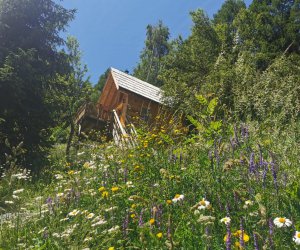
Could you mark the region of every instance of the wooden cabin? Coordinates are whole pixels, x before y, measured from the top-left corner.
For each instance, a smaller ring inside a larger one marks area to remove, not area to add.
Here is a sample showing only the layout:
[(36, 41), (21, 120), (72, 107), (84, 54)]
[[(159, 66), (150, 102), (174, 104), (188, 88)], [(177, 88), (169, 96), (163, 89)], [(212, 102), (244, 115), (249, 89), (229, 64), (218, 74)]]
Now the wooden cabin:
[(87, 104), (78, 111), (75, 121), (79, 126), (81, 130), (86, 131), (93, 129), (98, 130), (102, 130), (107, 127), (114, 138), (116, 131), (119, 131), (119, 134), (126, 137), (129, 133), (126, 129), (128, 124), (130, 124), (134, 127), (131, 121), (133, 117), (139, 117), (145, 121), (151, 123), (158, 113), (161, 106), (162, 94), (161, 89), (157, 87), (114, 68), (111, 68), (105, 85), (96, 105), (91, 104)]

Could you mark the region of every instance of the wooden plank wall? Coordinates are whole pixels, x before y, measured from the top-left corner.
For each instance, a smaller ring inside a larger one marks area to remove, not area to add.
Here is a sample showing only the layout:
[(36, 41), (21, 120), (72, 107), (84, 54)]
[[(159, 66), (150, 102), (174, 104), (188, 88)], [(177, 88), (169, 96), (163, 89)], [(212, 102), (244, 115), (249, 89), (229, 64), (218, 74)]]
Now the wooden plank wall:
[(159, 103), (144, 97), (122, 88), (117, 89), (117, 88), (111, 73), (110, 73), (101, 95), (99, 98), (97, 105), (101, 109), (111, 112), (112, 110), (122, 106), (120, 102), (121, 102), (121, 92), (122, 92), (128, 95), (128, 101), (126, 111), (129, 116), (133, 117), (137, 116), (140, 117), (142, 113), (143, 108), (148, 109), (149, 113), (149, 118), (148, 122), (151, 123), (155, 120), (155, 118), (159, 113), (162, 107)]
[(149, 114), (150, 122), (156, 117), (159, 111), (160, 105), (160, 104), (141, 96), (129, 91), (125, 89), (120, 88), (120, 91), (124, 92), (128, 94), (128, 101), (127, 114), (132, 117), (136, 116), (140, 116), (142, 112), (142, 109), (145, 108), (149, 110)]

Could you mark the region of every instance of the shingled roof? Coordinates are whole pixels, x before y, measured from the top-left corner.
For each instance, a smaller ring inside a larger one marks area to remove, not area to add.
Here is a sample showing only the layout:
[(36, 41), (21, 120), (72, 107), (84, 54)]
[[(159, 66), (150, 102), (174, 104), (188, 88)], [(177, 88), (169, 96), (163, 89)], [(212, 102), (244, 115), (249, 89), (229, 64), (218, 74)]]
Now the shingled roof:
[(111, 68), (111, 73), (115, 83), (117, 87), (118, 90), (120, 87), (127, 90), (147, 98), (154, 101), (158, 103), (162, 103), (162, 94), (161, 89), (157, 87), (139, 79), (123, 72), (114, 68)]

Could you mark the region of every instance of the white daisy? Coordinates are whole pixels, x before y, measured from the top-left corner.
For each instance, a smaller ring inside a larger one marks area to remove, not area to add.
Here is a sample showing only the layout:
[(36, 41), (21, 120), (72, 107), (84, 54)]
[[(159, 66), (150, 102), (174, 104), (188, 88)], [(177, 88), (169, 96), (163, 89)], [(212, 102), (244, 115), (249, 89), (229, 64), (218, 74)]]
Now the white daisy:
[(120, 228), (118, 225), (116, 226), (111, 228), (106, 231), (109, 233), (113, 233), (119, 230)]
[(13, 194), (18, 194), (24, 191), (24, 189), (21, 189), (13, 191)]
[(284, 217), (278, 217), (274, 219), (274, 224), (279, 228), (284, 227), (288, 227), (292, 225), (292, 221)]
[(101, 219), (90, 226), (95, 227), (96, 227), (96, 226), (105, 224), (108, 222), (102, 219)]
[(178, 201), (182, 201), (184, 199), (184, 195), (183, 194), (179, 195), (181, 194), (176, 194), (174, 198), (172, 200), (173, 203), (177, 203)]
[(293, 241), (297, 244), (295, 245), (300, 245), (300, 231), (296, 231), (294, 236), (293, 239)]
[(53, 233), (52, 236), (56, 238), (60, 238), (60, 234), (58, 233)]
[(246, 200), (245, 203), (245, 205), (249, 206), (253, 205), (253, 201), (250, 200)]
[(84, 242), (87, 242), (92, 240), (94, 238), (90, 237), (86, 237), (84, 240)]
[(203, 198), (199, 203), (198, 209), (201, 210), (203, 210), (209, 207), (210, 203), (209, 201), (205, 200), (205, 198)]
[(94, 213), (90, 213), (85, 217), (88, 219), (92, 219), (93, 218), (95, 214)]
[(36, 201), (40, 201), (44, 198), (41, 196), (39, 196), (35, 198)]
[(104, 210), (107, 212), (109, 212), (114, 210), (118, 208), (117, 206), (112, 206), (114, 207), (111, 207), (107, 209)]
[(126, 183), (127, 187), (134, 187), (133, 182), (131, 181), (127, 181)]
[(73, 217), (80, 213), (80, 210), (75, 209), (67, 215), (69, 215), (69, 216)]
[(231, 220), (230, 217), (225, 217), (221, 219), (220, 222), (224, 223), (226, 225), (230, 224)]
[(69, 220), (69, 218), (65, 217), (67, 218), (60, 219), (60, 222), (63, 222)]

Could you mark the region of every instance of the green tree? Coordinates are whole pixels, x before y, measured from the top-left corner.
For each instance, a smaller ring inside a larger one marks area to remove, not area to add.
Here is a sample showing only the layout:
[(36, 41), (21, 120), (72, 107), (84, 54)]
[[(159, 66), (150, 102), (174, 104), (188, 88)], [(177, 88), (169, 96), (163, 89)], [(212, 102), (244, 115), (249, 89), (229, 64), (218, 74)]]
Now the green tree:
[[(6, 121), (0, 124), (0, 131), (7, 138), (11, 145), (17, 145), (23, 140), (23, 146), (27, 153), (27, 162), (34, 163), (49, 145), (49, 128), (55, 124), (51, 113), (57, 108), (56, 103), (51, 100), (50, 90), (58, 83), (57, 75), (68, 72), (69, 68), (66, 55), (57, 48), (64, 44), (64, 40), (60, 37), (60, 33), (64, 30), (69, 21), (73, 19), (74, 15), (74, 10), (67, 10), (53, 1), (49, 0), (0, 0), (0, 117)], [(8, 152), (4, 146), (4, 141), (0, 140), (0, 160), (4, 161), (4, 154)], [(36, 163), (36, 166), (40, 167), (41, 163)]]
[(72, 37), (68, 37), (66, 44), (67, 48), (68, 62), (72, 70), (68, 74), (59, 77), (60, 81), (60, 85), (59, 86), (54, 93), (57, 100), (60, 104), (60, 115), (59, 119), (63, 124), (64, 128), (69, 128), (69, 132), (67, 140), (66, 151), (66, 156), (67, 160), (70, 160), (70, 151), (72, 140), (74, 136), (75, 130), (75, 116), (80, 106), (89, 101), (89, 97), (91, 93), (92, 89), (91, 85), (88, 78), (86, 78), (87, 69), (87, 65), (82, 65), (81, 60), (82, 54), (79, 48), (79, 43), (76, 38)]
[(220, 10), (214, 15), (213, 22), (216, 31), (222, 43), (222, 50), (225, 52), (231, 52), (231, 51), (234, 47), (238, 34), (237, 35), (237, 30), (233, 23), (236, 17), (242, 9), (246, 9), (246, 7), (245, 3), (241, 0), (227, 0), (222, 6)]
[(187, 113), (193, 113), (196, 105), (194, 95), (199, 92), (202, 87), (206, 82), (206, 78), (213, 69), (214, 64), (220, 51), (220, 42), (218, 37), (208, 16), (202, 11), (202, 10), (198, 10), (191, 13), (192, 19), (194, 23), (191, 36), (186, 40), (184, 41), (180, 38), (173, 43), (173, 47), (166, 59), (165, 67), (161, 74), (161, 78), (164, 84), (163, 89), (164, 89), (165, 99), (173, 108), (178, 108)]
[(147, 31), (146, 36), (145, 47), (142, 52), (140, 58), (140, 62), (134, 70), (133, 75), (138, 78), (157, 86), (161, 86), (162, 82), (158, 79), (158, 75), (159, 75), (164, 66), (164, 62), (163, 58), (169, 53), (169, 48), (170, 46), (168, 42), (169, 38), (169, 28), (163, 25), (162, 21), (159, 21), (158, 25), (154, 26), (150, 25), (147, 26)]
[(300, 5), (299, 0), (254, 0), (247, 10), (243, 10), (238, 16), (235, 21), (235, 25), (239, 36), (241, 49), (245, 51), (248, 50), (255, 54), (257, 63), (257, 68), (263, 70), (267, 68), (270, 63), (279, 55), (286, 51), (288, 53), (299, 53), (300, 39), (300, 24), (299, 20), (300, 12)]

